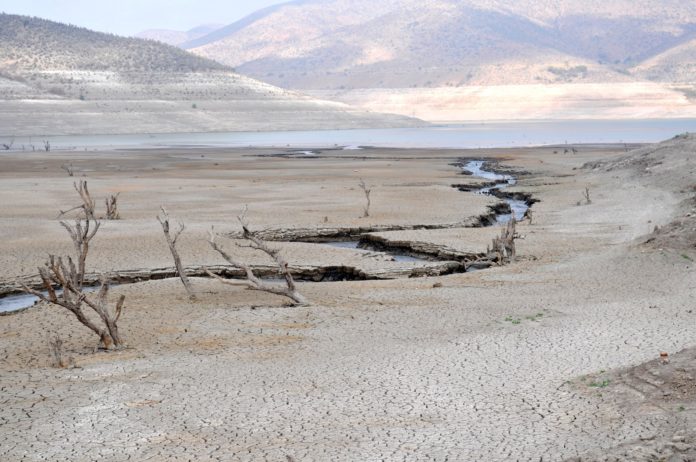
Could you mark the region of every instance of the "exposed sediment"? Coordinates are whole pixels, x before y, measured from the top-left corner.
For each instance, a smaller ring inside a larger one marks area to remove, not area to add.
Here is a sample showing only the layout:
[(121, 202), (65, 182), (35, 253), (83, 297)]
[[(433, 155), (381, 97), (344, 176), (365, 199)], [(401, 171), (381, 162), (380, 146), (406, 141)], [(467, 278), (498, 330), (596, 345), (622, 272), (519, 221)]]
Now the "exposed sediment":
[[(415, 267), (402, 267), (366, 269), (348, 265), (322, 266), (305, 265), (301, 266), (296, 265), (290, 266), (290, 272), (296, 280), (310, 282), (320, 282), (358, 280), (372, 280), (423, 277), (450, 274), (458, 271), (462, 268), (457, 261), (443, 261), (426, 263)], [(156, 280), (175, 278), (178, 274), (175, 267), (165, 267), (161, 268), (145, 268), (121, 270), (99, 274), (88, 274), (85, 279), (88, 285), (97, 285), (102, 277), (111, 283), (120, 284), (128, 284)], [(185, 268), (186, 275), (190, 277), (208, 277), (206, 270), (225, 278), (234, 279), (245, 279), (245, 272), (241, 269), (223, 265), (212, 265), (210, 266), (189, 266)], [(44, 288), (38, 277), (33, 276), (14, 280), (0, 281), (0, 296), (22, 293), (22, 283), (33, 289), (40, 290)], [(282, 277), (275, 265), (251, 265), (252, 269), (257, 276), (263, 279), (270, 279)]]
[(367, 234), (362, 236), (359, 243), (359, 247), (379, 251), (398, 252), (416, 257), (435, 260), (454, 261), (459, 262), (462, 264), (473, 262), (477, 262), (488, 258), (486, 251), (476, 252), (468, 252), (455, 249), (448, 246), (435, 244), (430, 242), (422, 241), (391, 239), (387, 237), (374, 234)]
[[(479, 216), (469, 218), (460, 222), (437, 224), (393, 225), (372, 225), (356, 227), (324, 227), (302, 228), (282, 228), (261, 230), (257, 232), (258, 236), (266, 241), (287, 242), (325, 242), (331, 240), (343, 240), (353, 238), (358, 238), (369, 233), (414, 230), (434, 230), (485, 226), (494, 223), (496, 215), (501, 211), (502, 204), (489, 207), (489, 211)], [(224, 235), (231, 239), (242, 239), (242, 232), (234, 232)]]

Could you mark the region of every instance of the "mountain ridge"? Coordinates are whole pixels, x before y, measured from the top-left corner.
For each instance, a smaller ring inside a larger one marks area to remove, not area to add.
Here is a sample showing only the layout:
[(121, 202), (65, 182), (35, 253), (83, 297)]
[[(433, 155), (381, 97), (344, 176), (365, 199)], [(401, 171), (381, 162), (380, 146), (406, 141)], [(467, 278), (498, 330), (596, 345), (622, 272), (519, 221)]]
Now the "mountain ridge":
[[(696, 38), (696, 3), (691, 1), (677, 9), (674, 0), (667, 0), (660, 6), (646, 0), (609, 2), (566, 0), (551, 2), (527, 0), (513, 3), (491, 0), (450, 1), (446, 0), (388, 0), (376, 6), (361, 0), (334, 0), (322, 2), (300, 0), (267, 8), (184, 46), (194, 52), (285, 88), (304, 89), (374, 88), (381, 86), (354, 76), (368, 71), (379, 78), (396, 70), (411, 69), (410, 73), (403, 72), (396, 85), (403, 87), (472, 83), (486, 85), (486, 81), (475, 77), (480, 64), (504, 64), (520, 54), (525, 64), (544, 59), (546, 67), (558, 67), (568, 60), (569, 67), (591, 63), (603, 76), (604, 81), (620, 81), (638, 65), (648, 59)], [(525, 76), (518, 74), (507, 74), (509, 84), (520, 84)], [(538, 81), (553, 81), (554, 76), (547, 73), (536, 74)], [(326, 75), (324, 88), (317, 88), (317, 73)], [(473, 74), (473, 82), (463, 81), (458, 74)]]
[[(236, 25), (200, 39), (190, 51), (233, 67), (240, 72), (284, 88), (318, 94), (351, 104), (361, 101), (362, 107), (380, 111), (381, 107), (365, 99), (365, 95), (381, 92), (378, 99), (383, 100), (400, 89), (419, 90), (425, 105), (432, 103), (426, 96), (438, 89), (529, 85), (533, 87), (569, 84), (580, 91), (577, 96), (593, 98), (578, 86), (635, 84), (635, 97), (654, 108), (651, 98), (664, 99), (664, 114), (673, 113), (675, 100), (688, 106), (688, 98), (696, 89), (696, 79), (688, 62), (696, 62), (696, 1), (615, 0), (610, 2), (595, 0), (521, 0), (514, 2), (499, 0), (386, 0), (376, 3), (365, 0), (325, 0), (283, 4)], [(585, 117), (602, 116), (595, 111), (580, 114)], [(563, 100), (548, 100), (550, 105), (563, 105)], [(490, 117), (507, 118), (511, 113), (501, 113)], [(470, 104), (465, 98), (459, 105)], [(602, 90), (596, 97), (608, 94)]]
[(294, 91), (282, 89), (236, 73), (229, 67), (206, 58), (193, 55), (179, 48), (150, 40), (122, 37), (37, 18), (0, 13), (0, 120), (0, 135), (18, 135), (102, 133), (158, 133), (209, 131), (288, 130), (414, 126), (424, 123), (406, 117), (367, 112), (338, 102), (322, 101)]
[(158, 41), (163, 43), (180, 47), (186, 49), (186, 43), (204, 36), (206, 36), (219, 29), (225, 27), (225, 24), (202, 24), (186, 31), (182, 31), (165, 29), (150, 29), (142, 31), (133, 37), (138, 38)]

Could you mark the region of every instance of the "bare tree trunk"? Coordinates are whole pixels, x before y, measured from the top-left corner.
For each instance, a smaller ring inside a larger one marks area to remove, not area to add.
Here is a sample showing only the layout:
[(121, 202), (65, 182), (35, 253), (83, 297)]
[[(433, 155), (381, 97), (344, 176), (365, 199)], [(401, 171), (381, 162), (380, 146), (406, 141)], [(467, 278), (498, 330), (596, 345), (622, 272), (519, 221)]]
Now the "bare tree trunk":
[(360, 179), (359, 187), (362, 189), (366, 198), (366, 204), (363, 208), (363, 218), (369, 217), (370, 215), (369, 213), (371, 205), (371, 188), (368, 188), (363, 179)]
[(165, 238), (173, 257), (176, 269), (188, 295), (191, 300), (195, 300), (196, 298), (195, 294), (181, 262), (179, 254), (176, 248), (177, 241), (181, 234), (185, 229), (185, 225), (180, 221), (178, 227), (173, 236), (170, 234), (170, 227), (169, 216), (165, 208), (162, 205), (161, 210), (162, 214), (157, 216), (157, 218), (162, 227)]
[(120, 193), (116, 193), (115, 195), (110, 195), (105, 199), (106, 209), (106, 214), (105, 218), (108, 220), (120, 220), (120, 214), (118, 210), (118, 203), (117, 203)]
[(496, 255), (498, 261), (501, 265), (507, 262), (514, 262), (516, 258), (516, 247), (515, 240), (520, 236), (516, 231), (516, 218), (514, 212), (511, 218), (506, 225), (502, 227), (500, 236), (493, 239), (493, 251)]
[(243, 230), (243, 237), (251, 243), (246, 247), (263, 252), (275, 260), (280, 272), (285, 280), (285, 287), (269, 284), (255, 276), (250, 266), (238, 261), (218, 245), (216, 241), (217, 234), (211, 229), (209, 240), (211, 247), (216, 251), (229, 263), (233, 266), (244, 270), (248, 279), (244, 281), (233, 281), (224, 279), (207, 270), (208, 275), (228, 285), (241, 285), (253, 290), (258, 290), (286, 297), (292, 300), (295, 305), (309, 305), (308, 300), (298, 291), (293, 278), (289, 270), (289, 266), (280, 253), (280, 249), (272, 249), (261, 239), (253, 232), (249, 228), (246, 218), (246, 207), (243, 214), (238, 217)]
[(74, 366), (74, 361), (72, 357), (65, 357), (63, 350), (63, 341), (58, 337), (49, 340), (49, 348), (51, 355), (53, 359), (53, 366), (59, 368), (66, 368)]

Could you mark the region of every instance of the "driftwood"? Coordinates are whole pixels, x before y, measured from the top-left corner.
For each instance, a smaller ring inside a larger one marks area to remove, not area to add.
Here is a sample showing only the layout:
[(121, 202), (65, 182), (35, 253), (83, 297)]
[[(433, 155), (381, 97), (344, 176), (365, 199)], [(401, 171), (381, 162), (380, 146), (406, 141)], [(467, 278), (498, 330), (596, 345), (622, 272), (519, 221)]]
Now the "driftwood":
[(267, 283), (255, 275), (251, 266), (237, 260), (223, 249), (216, 241), (217, 235), (212, 228), (208, 239), (211, 247), (233, 266), (244, 270), (247, 279), (241, 281), (227, 280), (207, 270), (208, 275), (228, 285), (241, 285), (253, 290), (258, 290), (286, 297), (292, 300), (295, 305), (309, 305), (308, 300), (298, 292), (288, 264), (280, 254), (280, 250), (271, 248), (250, 229), (246, 217), (247, 207), (238, 218), (243, 230), (243, 238), (251, 243), (246, 246), (237, 246), (250, 248), (265, 253), (275, 261), (281, 274), (285, 280), (285, 287)]
[(516, 257), (516, 249), (515, 240), (520, 237), (516, 230), (516, 218), (514, 212), (511, 218), (506, 225), (502, 227), (500, 236), (494, 238), (492, 243), (493, 247), (493, 252), (497, 255), (497, 260), (501, 265), (507, 262), (514, 262)]
[(178, 228), (172, 235), (170, 231), (170, 225), (169, 216), (165, 208), (162, 205), (161, 210), (161, 217), (159, 214), (157, 218), (162, 227), (165, 238), (172, 254), (177, 272), (188, 295), (191, 300), (195, 300), (196, 297), (182, 264), (176, 246), (177, 241), (181, 234), (185, 229), (185, 224), (179, 221)]
[[(36, 296), (43, 301), (62, 307), (73, 313), (80, 323), (87, 327), (98, 335), (100, 339), (99, 347), (106, 349), (122, 348), (125, 344), (119, 333), (117, 323), (120, 318), (125, 298), (123, 294), (117, 301), (114, 310), (110, 310), (107, 303), (109, 284), (105, 278), (101, 278), (99, 290), (95, 296), (88, 295), (85, 290), (86, 260), (89, 250), (89, 245), (99, 229), (100, 223), (91, 216), (87, 216), (83, 219), (77, 219), (73, 226), (65, 221), (60, 224), (68, 231), (74, 244), (77, 262), (71, 257), (63, 258), (50, 255), (44, 267), (38, 269), (44, 292), (31, 288), (24, 283), (20, 283), (23, 291)], [(86, 306), (96, 314), (99, 320), (94, 320), (85, 313)]]
[(359, 187), (360, 187), (364, 194), (366, 199), (366, 204), (363, 208), (363, 218), (369, 217), (370, 215), (369, 213), (371, 205), (371, 188), (368, 188), (363, 179), (360, 179)]
[(110, 220), (120, 220), (120, 214), (118, 210), (118, 198), (121, 193), (117, 193), (114, 195), (110, 195), (105, 199), (106, 211), (105, 219)]
[[(318, 282), (326, 281), (365, 280), (384, 280), (439, 276), (460, 272), (462, 264), (454, 261), (427, 262), (417, 266), (392, 266), (384, 267), (371, 265), (367, 268), (342, 264), (318, 266), (310, 265), (289, 267), (289, 270), (295, 280)], [(101, 277), (108, 279), (112, 284), (128, 284), (146, 281), (176, 278), (179, 274), (175, 266), (165, 267), (124, 269), (106, 272), (102, 275), (91, 273), (85, 274), (85, 286), (93, 286), (99, 283)], [(226, 264), (203, 266), (196, 265), (184, 267), (184, 271), (188, 277), (210, 277), (210, 272), (225, 278), (246, 279), (246, 271)], [(24, 292), (22, 284), (37, 290), (42, 290), (43, 284), (38, 276), (26, 277), (9, 280), (0, 280), (0, 296)], [(251, 268), (256, 276), (262, 278), (278, 278), (278, 266), (274, 263), (253, 265)], [(483, 265), (490, 266), (490, 260), (482, 259), (465, 263), (469, 266), (479, 267)], [(364, 258), (373, 258), (369, 254)]]

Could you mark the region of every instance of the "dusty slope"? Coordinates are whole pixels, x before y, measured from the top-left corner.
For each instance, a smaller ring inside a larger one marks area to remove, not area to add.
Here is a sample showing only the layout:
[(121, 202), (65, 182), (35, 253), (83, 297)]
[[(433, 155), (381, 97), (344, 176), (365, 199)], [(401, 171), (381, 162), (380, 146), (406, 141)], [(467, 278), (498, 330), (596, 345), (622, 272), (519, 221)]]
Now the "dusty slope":
[(250, 75), (261, 77), (286, 88), (319, 89), (390, 88), (563, 82), (570, 81), (611, 83), (631, 79), (622, 74), (632, 65), (692, 39), (696, 20), (696, 5), (692, 2), (585, 2), (566, 0), (561, 2), (469, 0), (465, 1), (433, 0), (424, 1), (398, 0), (379, 2), (334, 0), (327, 2), (293, 2), (268, 9), (186, 45), (197, 53), (231, 65)]
[(309, 93), (318, 98), (328, 99), (371, 110), (406, 115), (432, 121), (528, 120), (589, 119), (640, 119), (663, 118), (696, 118), (695, 94), (690, 86), (666, 86), (651, 82), (601, 84), (593, 83), (505, 85), (427, 88), (373, 89), (345, 91), (313, 91)]
[(152, 41), (114, 36), (34, 18), (1, 14), (0, 21), (0, 136), (108, 133), (137, 133), (312, 129), (411, 126), (420, 123), (403, 117), (372, 114), (337, 103), (317, 100), (245, 77), (218, 63), (198, 57), (177, 48)]
[[(623, 117), (670, 117), (694, 114), (690, 48), (696, 31), (696, 2), (611, 2), (567, 0), (556, 2), (533, 0), (518, 2), (491, 0), (392, 0), (384, 2), (333, 0), (326, 2), (293, 2), (265, 10), (185, 46), (196, 53), (226, 63), (246, 74), (285, 88), (298, 89), (372, 110), (410, 115), (421, 107), (421, 117), (439, 121), (549, 117), (584, 118)], [(613, 97), (617, 88), (623, 89), (618, 97)], [(672, 88), (675, 81), (685, 88)], [(524, 98), (515, 99), (515, 91)]]
[[(624, 152), (580, 147), (577, 156), (553, 155), (553, 148), (479, 152), (435, 151), (414, 155), (406, 151), (367, 151), (364, 159), (254, 159), (229, 153), (190, 152), (188, 156), (147, 153), (79, 156), (80, 167), (94, 166), (90, 181), (124, 189), (125, 228), (133, 230), (142, 224), (143, 241), (157, 237), (156, 222), (146, 218), (156, 207), (148, 193), (153, 182), (173, 189), (168, 198), (190, 223), (212, 223), (235, 203), (253, 201), (257, 223), (313, 223), (332, 209), (346, 224), (355, 219), (343, 181), (367, 172), (376, 185), (375, 199), (400, 184), (374, 218), (378, 223), (402, 219), (445, 219), (477, 209), (466, 194), (436, 199), (440, 185), (463, 180), (449, 163), (461, 155), (500, 157), (508, 165), (530, 173), (517, 186), (538, 196), (533, 224), (522, 225), (518, 264), (495, 270), (431, 279), (313, 284), (300, 285), (316, 305), (300, 309), (283, 308), (276, 298), (195, 281), (202, 300), (191, 306), (176, 280), (119, 287), (130, 298), (121, 326), (134, 349), (111, 355), (86, 353), (93, 339), (46, 306), (0, 319), (1, 403), (0, 450), (3, 460), (20, 460), (28, 450), (35, 460), (195, 459), (200, 460), (556, 460), (577, 456), (592, 461), (616, 446), (673, 430), (669, 421), (627, 410), (622, 401), (607, 399), (582, 375), (632, 365), (694, 344), (693, 300), (696, 269), (681, 253), (696, 257), (693, 248), (643, 245), (656, 225), (665, 226), (687, 213), (683, 203), (695, 194), (684, 187), (694, 183), (693, 139), (673, 141), (637, 154), (649, 161), (623, 160)], [(44, 158), (11, 156), (2, 197), (43, 197), (37, 210), (3, 201), (3, 219), (45, 224), (24, 236), (26, 243), (57, 239), (46, 217), (54, 191), (70, 182), (57, 176), (58, 158), (43, 166)], [(61, 334), (81, 368), (66, 370), (48, 369), (46, 352), (36, 346), (47, 332)], [(258, 171), (284, 172), (281, 183), (253, 183)], [(203, 200), (228, 185), (233, 187), (218, 204)], [(592, 204), (576, 206), (586, 185), (592, 190)], [(138, 255), (146, 264), (160, 252), (153, 248)], [(581, 165), (606, 159), (622, 159), (614, 165)], [(23, 183), (36, 183), (34, 191), (12, 192)], [(306, 250), (303, 258), (318, 258), (322, 253)], [(141, 169), (141, 162), (151, 163), (157, 170)], [(5, 272), (22, 271), (15, 263)]]

